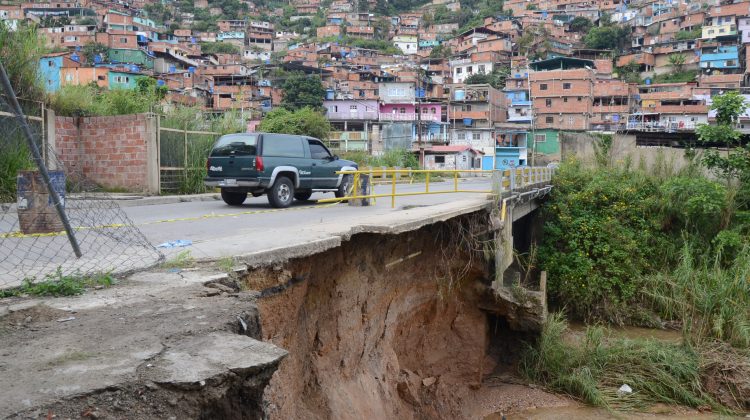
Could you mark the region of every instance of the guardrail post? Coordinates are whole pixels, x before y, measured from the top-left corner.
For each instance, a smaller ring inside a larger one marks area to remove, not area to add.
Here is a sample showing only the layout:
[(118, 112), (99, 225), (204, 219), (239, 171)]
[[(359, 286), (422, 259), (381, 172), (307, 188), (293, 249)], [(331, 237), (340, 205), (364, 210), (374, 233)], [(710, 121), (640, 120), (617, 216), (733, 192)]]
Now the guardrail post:
[(458, 190), (458, 172), (454, 172), (454, 191), (457, 192)]
[(391, 199), (392, 197), (391, 203), (391, 207), (395, 209), (395, 203), (396, 195), (395, 197), (396, 191), (396, 176), (398, 172), (394, 172), (392, 175), (392, 189), (391, 194), (392, 192)]
[(430, 172), (426, 172), (426, 188), (425, 192), (429, 192), (430, 180)]
[(514, 170), (510, 170), (510, 190), (511, 192), (515, 190), (516, 188), (516, 171)]

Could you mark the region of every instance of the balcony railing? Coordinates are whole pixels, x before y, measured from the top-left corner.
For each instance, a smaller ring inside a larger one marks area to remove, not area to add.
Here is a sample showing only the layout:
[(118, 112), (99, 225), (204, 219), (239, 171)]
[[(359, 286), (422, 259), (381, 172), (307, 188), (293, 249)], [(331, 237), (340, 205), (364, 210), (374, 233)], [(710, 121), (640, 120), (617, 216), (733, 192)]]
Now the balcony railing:
[(627, 123), (627, 129), (631, 130), (653, 132), (667, 132), (690, 131), (695, 131), (695, 122), (634, 122), (632, 121)]
[(422, 113), (420, 118), (416, 113), (392, 113), (384, 112), (380, 114), (380, 121), (417, 121), (419, 118), (422, 121), (440, 121), (442, 116), (438, 114), (426, 113)]

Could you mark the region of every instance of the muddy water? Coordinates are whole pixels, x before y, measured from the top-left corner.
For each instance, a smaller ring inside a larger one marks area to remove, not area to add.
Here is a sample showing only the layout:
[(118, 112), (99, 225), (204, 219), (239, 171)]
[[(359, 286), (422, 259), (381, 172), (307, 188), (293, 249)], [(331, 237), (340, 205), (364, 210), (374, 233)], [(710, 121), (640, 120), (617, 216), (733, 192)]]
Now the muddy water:
[[(654, 339), (667, 342), (680, 343), (682, 340), (682, 332), (677, 330), (658, 329), (635, 327), (608, 327), (609, 332), (613, 338), (642, 339)], [(582, 323), (570, 323), (569, 328), (572, 335), (577, 337), (585, 335), (586, 325)]]
[[(662, 414), (642, 413), (612, 413), (603, 409), (581, 406), (573, 406), (569, 407), (545, 408), (531, 409), (504, 416), (508, 420), (537, 420), (560, 419), (590, 420), (611, 419), (637, 419), (694, 420), (725, 419), (730, 417), (699, 413)], [(496, 413), (484, 418), (484, 420), (500, 420), (504, 417), (500, 413)]]

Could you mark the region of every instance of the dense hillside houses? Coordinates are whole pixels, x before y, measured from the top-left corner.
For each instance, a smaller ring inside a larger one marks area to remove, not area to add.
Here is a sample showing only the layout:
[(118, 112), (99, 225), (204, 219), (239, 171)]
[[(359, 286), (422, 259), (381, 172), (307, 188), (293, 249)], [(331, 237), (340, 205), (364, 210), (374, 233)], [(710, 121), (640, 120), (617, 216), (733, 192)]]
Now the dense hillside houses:
[(447, 145), (476, 154), (471, 164), (486, 168), (529, 165), (535, 157), (549, 161), (560, 157), (559, 132), (632, 132), (667, 133), (689, 140), (698, 124), (709, 122), (710, 97), (728, 90), (742, 90), (750, 81), (750, 1), (694, 3), (689, 1), (547, 0), (470, 1), (434, 0), (403, 11), (399, 2), (320, 0), (282, 2), (257, 0), (167, 1), (155, 4), (137, 1), (80, 0), (76, 2), (7, 2), (0, 5), (0, 19), (11, 29), (23, 24), (38, 24), (51, 52), (40, 60), (40, 78), (50, 94), (70, 85), (94, 84), (104, 89), (135, 89), (140, 78), (153, 78), (168, 89), (168, 101), (202, 107), (210, 112), (241, 110), (251, 128), (282, 102), (284, 74), (297, 71), (321, 79), (325, 92), (322, 107), (334, 129), (328, 141), (333, 148), (381, 153), (393, 148), (440, 150)]

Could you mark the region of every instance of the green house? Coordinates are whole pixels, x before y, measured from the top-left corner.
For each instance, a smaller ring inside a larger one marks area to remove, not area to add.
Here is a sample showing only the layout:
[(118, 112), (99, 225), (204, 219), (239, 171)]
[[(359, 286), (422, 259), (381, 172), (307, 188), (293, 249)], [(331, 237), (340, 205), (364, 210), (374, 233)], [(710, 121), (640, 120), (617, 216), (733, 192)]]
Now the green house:
[(109, 87), (111, 90), (116, 89), (135, 89), (137, 86), (137, 80), (141, 78), (148, 77), (143, 75), (135, 73), (113, 71), (109, 71)]
[(108, 50), (108, 58), (111, 63), (122, 63), (136, 65), (144, 68), (153, 69), (153, 58), (147, 55), (147, 53), (141, 50), (127, 49), (117, 49), (113, 48)]
[(533, 138), (534, 140), (533, 145), (528, 146), (537, 153), (547, 155), (554, 155), (559, 156), (561, 152), (559, 134), (558, 130), (545, 129), (541, 130), (537, 129), (533, 131)]

